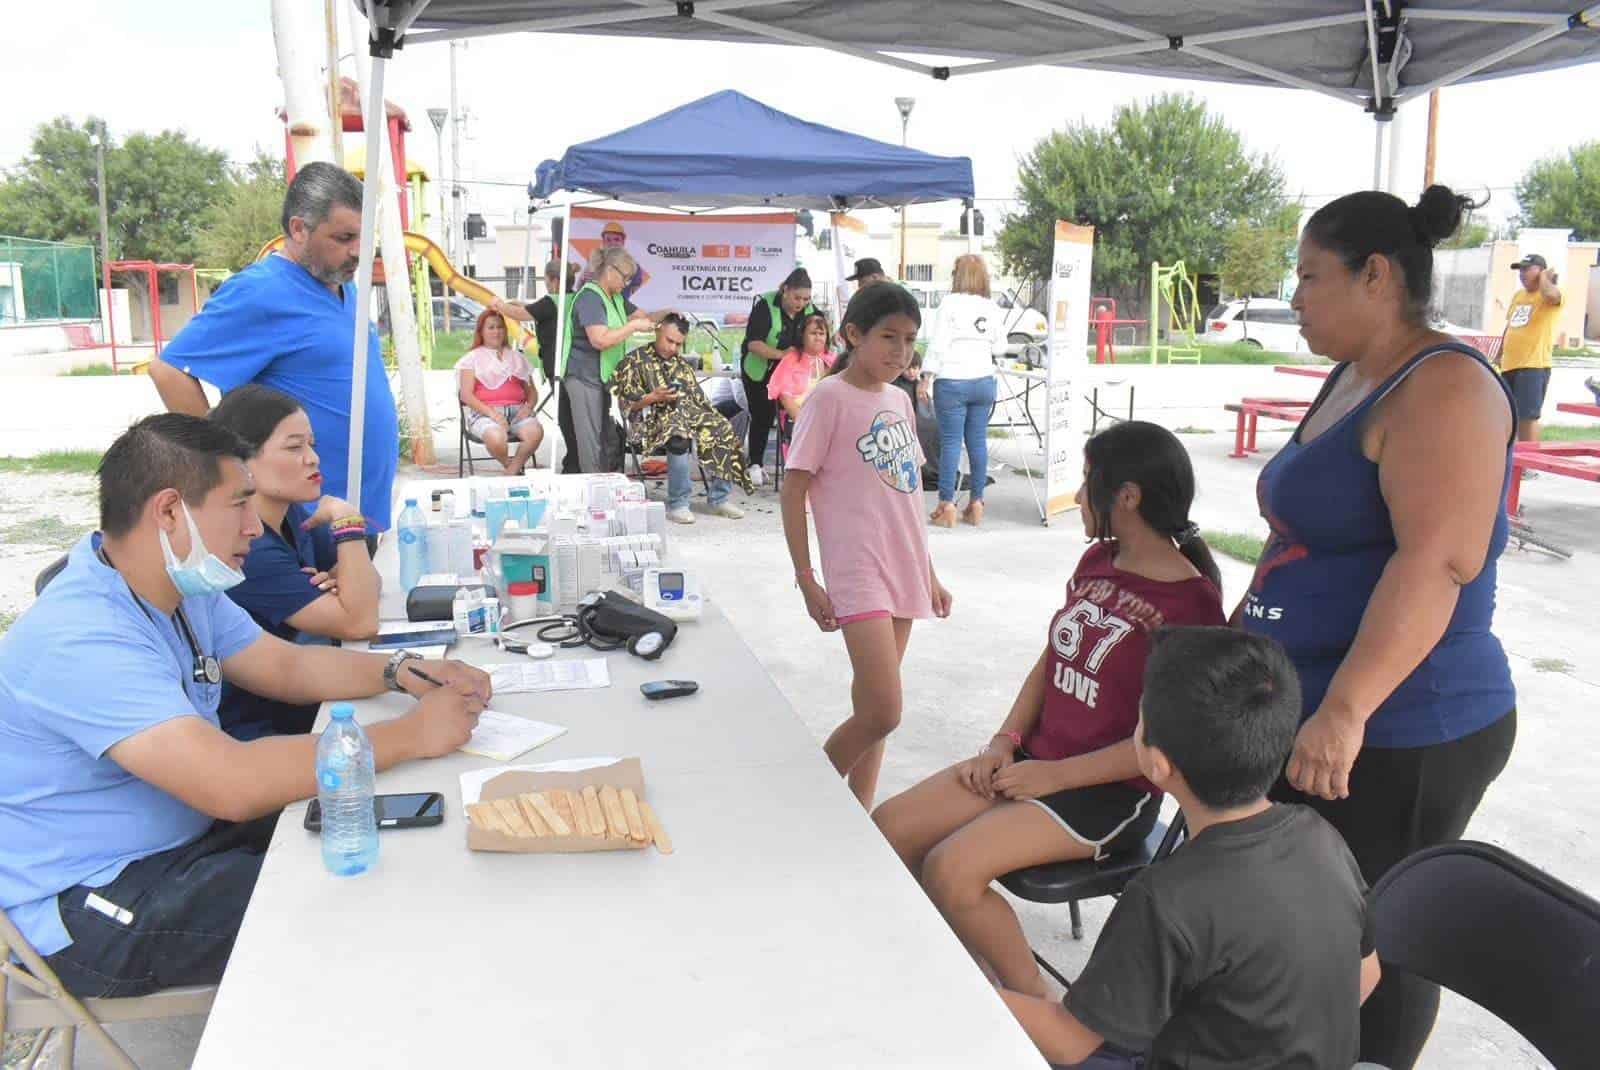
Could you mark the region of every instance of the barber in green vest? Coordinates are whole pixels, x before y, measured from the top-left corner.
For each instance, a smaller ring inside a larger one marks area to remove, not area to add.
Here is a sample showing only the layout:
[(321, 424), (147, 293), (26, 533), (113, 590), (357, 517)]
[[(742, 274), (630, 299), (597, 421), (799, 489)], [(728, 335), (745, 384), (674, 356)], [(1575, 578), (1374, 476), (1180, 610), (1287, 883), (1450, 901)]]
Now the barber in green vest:
[(749, 473), (753, 482), (759, 485), (765, 481), (762, 465), (777, 404), (768, 397), (767, 383), (785, 352), (798, 345), (797, 330), (806, 315), (816, 311), (811, 303), (812, 281), (804, 268), (795, 268), (777, 290), (756, 297), (741, 348), (743, 354), (741, 373), (750, 418), (748, 434), (749, 454)]
[(611, 421), (611, 399), (607, 384), (625, 353), (627, 342), (635, 332), (650, 332), (669, 309), (650, 314), (641, 311), (621, 293), (639, 267), (631, 254), (621, 247), (600, 247), (588, 261), (589, 280), (580, 288), (573, 302), (561, 383), (569, 398), (579, 470), (587, 474), (612, 470), (611, 450), (606, 449)]

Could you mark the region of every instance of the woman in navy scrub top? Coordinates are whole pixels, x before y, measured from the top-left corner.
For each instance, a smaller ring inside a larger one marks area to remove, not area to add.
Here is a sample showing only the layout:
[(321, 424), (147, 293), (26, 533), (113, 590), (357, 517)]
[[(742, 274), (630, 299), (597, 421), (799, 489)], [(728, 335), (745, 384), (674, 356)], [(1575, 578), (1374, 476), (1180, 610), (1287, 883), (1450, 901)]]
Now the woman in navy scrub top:
[[(208, 418), (230, 428), (256, 451), (249, 465), (255, 492), (251, 501), (262, 521), (263, 533), (253, 541), (243, 567), (246, 580), (226, 593), (263, 628), (290, 643), (365, 639), (377, 634), (380, 582), (366, 543), (367, 523), (360, 511), (341, 498), (322, 494), (322, 476), (311, 423), (298, 401), (270, 387), (250, 383), (227, 392)], [(264, 735), (308, 732), (316, 719), (317, 705), (295, 706), (270, 700), (225, 684), (218, 716), (224, 730), (239, 739), (254, 739)]]
[[(1284, 643), (1302, 678), (1305, 719), (1274, 799), (1308, 803), (1341, 831), (1371, 885), (1399, 860), (1425, 847), (1459, 838), (1487, 788), (1509, 758), (1515, 733), (1515, 695), (1505, 653), (1492, 630), (1497, 560), (1508, 538), (1503, 502), (1509, 476), (1515, 412), (1505, 386), (1479, 353), (1428, 327), (1434, 245), (1455, 231), (1469, 201), (1435, 185), (1411, 208), (1389, 193), (1361, 192), (1332, 201), (1312, 216), (1301, 238), (1294, 306), (1310, 349), (1339, 363), (1292, 439), (1261, 472), (1257, 497), (1272, 534), (1235, 622)], [(1437, 1015), (1438, 988), (1393, 969), (1363, 1008), (1361, 1057), (1397, 1070), (1413, 1066)]]

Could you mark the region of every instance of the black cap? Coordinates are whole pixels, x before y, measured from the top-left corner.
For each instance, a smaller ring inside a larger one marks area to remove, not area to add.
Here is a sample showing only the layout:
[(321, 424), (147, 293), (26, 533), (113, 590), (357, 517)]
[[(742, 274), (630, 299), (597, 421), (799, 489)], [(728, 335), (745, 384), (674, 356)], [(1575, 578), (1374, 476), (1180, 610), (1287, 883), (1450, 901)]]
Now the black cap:
[(854, 273), (846, 277), (846, 281), (857, 281), (862, 275), (882, 274), (887, 275), (878, 259), (873, 258), (864, 258), (855, 261)]
[(1525, 267), (1530, 266), (1535, 266), (1544, 269), (1548, 269), (1548, 264), (1545, 258), (1539, 254), (1535, 253), (1528, 255), (1521, 260), (1511, 265), (1514, 270), (1520, 270)]

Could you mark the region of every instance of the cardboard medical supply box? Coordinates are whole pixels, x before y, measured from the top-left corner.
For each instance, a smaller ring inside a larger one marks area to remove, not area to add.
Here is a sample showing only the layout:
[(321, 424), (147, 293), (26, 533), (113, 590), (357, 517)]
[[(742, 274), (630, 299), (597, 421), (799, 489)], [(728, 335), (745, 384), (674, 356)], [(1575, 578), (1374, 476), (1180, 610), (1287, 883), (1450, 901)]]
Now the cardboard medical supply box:
[[(482, 787), (479, 799), (483, 802), (551, 789), (567, 789), (581, 794), (584, 788), (594, 786), (597, 790), (609, 785), (617, 790), (631, 789), (641, 802), (647, 801), (641, 763), (638, 758), (625, 758), (611, 764), (577, 771), (547, 771), (509, 770), (487, 781)], [(472, 850), (523, 853), (562, 853), (643, 849), (651, 844), (576, 833), (566, 836), (518, 837), (479, 827), (468, 820), (468, 847)]]

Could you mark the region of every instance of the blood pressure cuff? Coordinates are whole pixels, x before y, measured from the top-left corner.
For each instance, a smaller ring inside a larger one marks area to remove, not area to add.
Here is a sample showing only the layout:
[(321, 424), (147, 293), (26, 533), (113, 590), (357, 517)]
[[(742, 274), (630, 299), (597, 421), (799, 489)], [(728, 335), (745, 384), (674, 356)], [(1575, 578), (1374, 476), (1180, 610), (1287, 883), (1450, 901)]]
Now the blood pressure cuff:
[[(584, 634), (604, 642), (627, 646), (631, 652), (653, 659), (669, 645), (676, 636), (677, 624), (668, 617), (637, 603), (614, 591), (605, 591), (579, 609), (577, 616), (580, 629)], [(639, 648), (638, 641), (652, 634), (660, 636), (659, 646), (653, 643), (646, 644), (647, 654)]]

